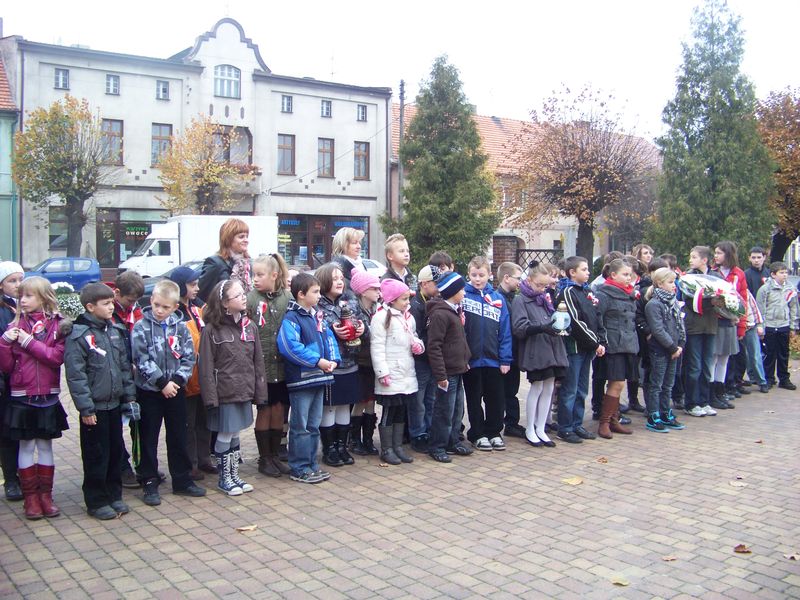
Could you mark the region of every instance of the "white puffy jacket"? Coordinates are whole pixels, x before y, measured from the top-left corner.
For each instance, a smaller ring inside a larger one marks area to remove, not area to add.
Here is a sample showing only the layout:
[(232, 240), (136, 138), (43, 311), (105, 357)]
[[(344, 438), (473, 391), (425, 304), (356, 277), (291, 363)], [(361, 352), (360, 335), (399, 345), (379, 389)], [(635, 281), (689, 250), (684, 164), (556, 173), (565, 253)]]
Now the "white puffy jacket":
[[(402, 313), (393, 308), (383, 305), (372, 318), (370, 328), (372, 365), (375, 372), (375, 393), (381, 395), (408, 394), (416, 393), (418, 389), (414, 360), (411, 348), (414, 343), (418, 343), (424, 348), (421, 341), (416, 335), (416, 326), (414, 318), (409, 311)], [(389, 386), (385, 386), (378, 380), (386, 375), (390, 375), (391, 381)], [(388, 329), (385, 326), (388, 310), (392, 316)]]

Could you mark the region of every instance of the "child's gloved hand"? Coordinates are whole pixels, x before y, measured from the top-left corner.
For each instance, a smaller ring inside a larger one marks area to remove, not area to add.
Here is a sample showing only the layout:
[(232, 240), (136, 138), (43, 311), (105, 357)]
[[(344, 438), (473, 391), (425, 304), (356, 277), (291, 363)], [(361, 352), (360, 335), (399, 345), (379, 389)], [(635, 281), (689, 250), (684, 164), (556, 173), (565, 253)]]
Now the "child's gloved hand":
[(420, 355), (424, 352), (424, 348), (422, 343), (420, 341), (416, 341), (412, 343), (411, 348), (412, 354), (416, 355)]
[(383, 386), (388, 387), (391, 385), (391, 377), (390, 375), (386, 375), (379, 378), (379, 381)]

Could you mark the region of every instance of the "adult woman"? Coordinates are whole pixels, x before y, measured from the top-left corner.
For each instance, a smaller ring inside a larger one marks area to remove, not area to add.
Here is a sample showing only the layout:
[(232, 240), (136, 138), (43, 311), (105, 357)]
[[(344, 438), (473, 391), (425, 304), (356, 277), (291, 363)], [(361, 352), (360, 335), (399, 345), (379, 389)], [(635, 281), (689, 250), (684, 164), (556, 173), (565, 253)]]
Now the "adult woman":
[(361, 260), (361, 242), (365, 235), (365, 231), (349, 227), (343, 227), (338, 230), (334, 236), (332, 244), (332, 261), (338, 265), (343, 274), (345, 281), (346, 289), (350, 291), (350, 282), (353, 269), (364, 269)]
[(643, 243), (641, 243), (634, 246), (632, 250), (632, 254), (641, 262), (648, 266), (652, 260), (654, 256), (654, 251), (652, 247)]
[(216, 254), (205, 259), (199, 282), (200, 289), (197, 296), (206, 303), (212, 289), (217, 283), (230, 279), (238, 281), (246, 293), (252, 288), (252, 281), (250, 259), (247, 251), (249, 243), (249, 228), (246, 222), (237, 218), (229, 218), (219, 229), (219, 249)]

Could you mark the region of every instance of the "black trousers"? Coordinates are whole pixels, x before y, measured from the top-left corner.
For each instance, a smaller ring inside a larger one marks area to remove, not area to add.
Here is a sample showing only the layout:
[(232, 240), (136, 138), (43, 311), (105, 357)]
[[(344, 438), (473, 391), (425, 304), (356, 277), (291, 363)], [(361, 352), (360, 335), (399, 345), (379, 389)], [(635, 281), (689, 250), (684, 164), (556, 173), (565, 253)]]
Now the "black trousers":
[(140, 479), (145, 482), (152, 480), (158, 481), (158, 462), (157, 451), (162, 422), (165, 426), (168, 466), (172, 481), (173, 490), (184, 490), (191, 484), (190, 472), (192, 467), (187, 450), (187, 421), (185, 392), (182, 388), (174, 398), (166, 398), (159, 392), (153, 392), (137, 388), (137, 398), (141, 408), (140, 434), (141, 452), (141, 460), (138, 472)]
[(477, 367), (469, 370), (463, 375), (463, 379), (470, 427), (466, 437), (473, 443), (482, 437), (493, 438), (499, 436), (503, 426), (503, 418), (505, 405), (503, 377), (498, 367)]
[(2, 432), (6, 407), (10, 400), (9, 396), (4, 391), (0, 396), (0, 466), (2, 469), (4, 481), (9, 482), (18, 480), (18, 466), (19, 442), (16, 440), (6, 439), (2, 434)]
[(502, 377), (504, 385), (505, 407), (504, 425), (518, 425), (520, 418), (520, 405), (517, 396), (520, 385), (520, 369), (515, 365), (511, 365), (510, 371)]
[(773, 384), (776, 382), (775, 373), (777, 368), (778, 382), (786, 382), (790, 380), (790, 375), (788, 370), (789, 348), (789, 341), (790, 335), (789, 328), (775, 328), (767, 327), (765, 330), (765, 353), (763, 358), (765, 375), (768, 384)]
[(119, 407), (108, 411), (96, 411), (97, 424), (93, 425), (85, 425), (81, 420), (80, 427), (80, 443), (84, 475), (82, 488), (86, 507), (92, 510), (122, 499), (121, 473), (119, 467), (123, 446), (121, 412)]

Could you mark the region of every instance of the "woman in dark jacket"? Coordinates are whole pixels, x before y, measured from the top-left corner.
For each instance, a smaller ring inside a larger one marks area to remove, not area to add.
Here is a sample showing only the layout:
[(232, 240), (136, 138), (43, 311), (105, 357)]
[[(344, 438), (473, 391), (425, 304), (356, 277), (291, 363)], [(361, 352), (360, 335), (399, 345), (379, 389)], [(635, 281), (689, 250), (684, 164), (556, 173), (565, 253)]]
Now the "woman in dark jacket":
[(334, 236), (332, 243), (332, 262), (336, 263), (341, 270), (344, 277), (346, 290), (350, 291), (350, 284), (354, 270), (364, 270), (362, 263), (361, 253), (362, 247), (361, 242), (365, 236), (365, 232), (361, 230), (349, 227), (343, 227), (338, 230)]
[[(0, 334), (4, 333), (16, 316), (18, 291), (19, 286), (24, 277), (23, 268), (17, 263), (10, 261), (0, 262)], [(0, 433), (0, 459), (4, 480), (4, 490), (5, 498), (10, 501), (18, 501), (23, 499), (17, 472), (17, 463), (19, 448), (19, 441), (7, 439)], [(0, 373), (0, 423), (3, 422), (5, 411), (9, 398), (10, 391), (7, 373)]]
[(217, 283), (230, 279), (238, 281), (246, 294), (252, 287), (252, 280), (250, 258), (247, 251), (249, 243), (249, 226), (243, 220), (236, 218), (230, 218), (220, 227), (219, 236), (219, 249), (217, 253), (205, 259), (199, 282), (200, 288), (198, 296), (203, 302), (207, 302), (212, 289)]

